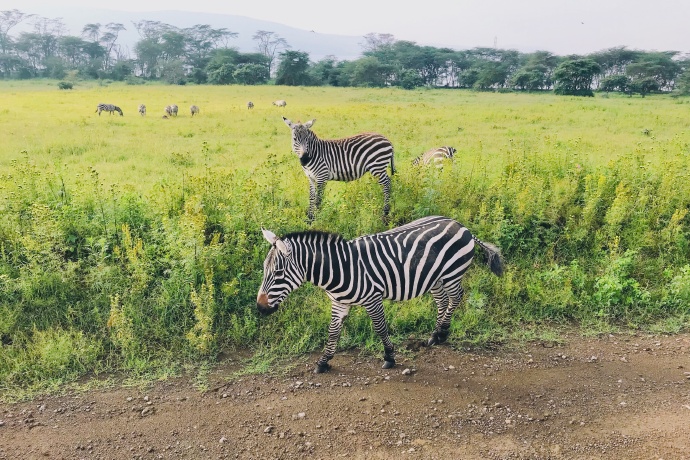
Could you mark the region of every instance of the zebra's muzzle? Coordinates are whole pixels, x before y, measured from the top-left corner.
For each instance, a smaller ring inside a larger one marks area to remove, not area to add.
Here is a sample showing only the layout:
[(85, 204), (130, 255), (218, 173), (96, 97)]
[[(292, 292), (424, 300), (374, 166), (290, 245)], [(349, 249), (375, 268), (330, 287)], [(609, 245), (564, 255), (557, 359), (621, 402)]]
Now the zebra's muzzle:
[(259, 312), (263, 315), (268, 315), (275, 312), (278, 308), (278, 306), (270, 307), (268, 297), (265, 293), (260, 293), (257, 299), (257, 308)]

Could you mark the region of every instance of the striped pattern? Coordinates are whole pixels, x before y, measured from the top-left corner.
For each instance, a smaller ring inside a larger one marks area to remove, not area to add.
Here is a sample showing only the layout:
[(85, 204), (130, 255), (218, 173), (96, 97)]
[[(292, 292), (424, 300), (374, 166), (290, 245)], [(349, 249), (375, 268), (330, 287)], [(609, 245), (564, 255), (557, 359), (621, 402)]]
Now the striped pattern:
[(314, 231), (290, 234), (281, 238), (264, 229), (264, 236), (272, 245), (265, 260), (263, 280), (257, 298), (257, 308), (264, 314), (273, 313), (289, 293), (305, 282), (310, 282), (326, 291), (332, 303), (331, 318), (328, 341), (323, 354), (317, 363), (316, 372), (328, 370), (328, 361), (333, 357), (344, 319), (353, 305), (363, 305), (373, 322), (374, 328), (384, 344), (384, 368), (391, 368), (395, 362), (395, 352), (388, 335), (383, 309), (383, 299), (408, 300), (431, 292), (438, 306), (436, 327), (429, 341), (430, 345), (447, 340), (453, 312), (463, 297), (462, 278), (472, 261), (475, 243), (483, 249), (492, 272), (500, 276), (503, 271), (503, 263), (498, 248), (475, 237), (459, 223), (446, 217), (433, 216), (420, 219), (403, 226), (381, 233), (361, 237), (348, 241), (338, 235)]
[(252, 109), (254, 107), (254, 103), (252, 101), (248, 101), (247, 103), (247, 107), (248, 109)]
[(111, 116), (114, 112), (118, 112), (123, 117), (123, 113), (121, 109), (117, 106), (112, 104), (107, 104), (101, 103), (97, 105), (96, 113), (97, 112), (100, 117), (102, 111), (109, 112)]
[(277, 100), (272, 103), (272, 104), (279, 107), (285, 107), (286, 105), (286, 101), (284, 100)]
[(138, 108), (138, 112), (139, 112), (141, 116), (145, 116), (146, 114), (146, 107), (144, 104), (140, 104)]
[(169, 117), (172, 116), (177, 116), (178, 112), (178, 106), (174, 104), (173, 104), (165, 107), (165, 112)]
[(391, 165), (391, 174), (395, 174), (393, 146), (387, 138), (379, 134), (365, 133), (342, 139), (330, 140), (319, 139), (311, 130), (315, 119), (303, 124), (293, 123), (283, 116), (284, 121), (292, 130), (292, 151), (299, 156), (302, 167), (310, 182), (310, 202), (307, 221), (312, 222), (316, 211), (319, 207), (327, 181), (350, 181), (358, 179), (369, 171), (376, 178), (383, 189), (384, 200), (383, 211), (384, 221), (386, 221), (390, 208), (390, 196), (391, 180), (387, 173), (387, 166)]
[(413, 160), (413, 165), (420, 165), (418, 164), (426, 165), (433, 164), (440, 167), (444, 161), (449, 159), (452, 160), (456, 152), (455, 148), (447, 146), (435, 148), (428, 151)]
[(196, 114), (199, 114), (199, 107), (196, 105), (191, 105), (190, 108), (191, 115), (192, 117)]

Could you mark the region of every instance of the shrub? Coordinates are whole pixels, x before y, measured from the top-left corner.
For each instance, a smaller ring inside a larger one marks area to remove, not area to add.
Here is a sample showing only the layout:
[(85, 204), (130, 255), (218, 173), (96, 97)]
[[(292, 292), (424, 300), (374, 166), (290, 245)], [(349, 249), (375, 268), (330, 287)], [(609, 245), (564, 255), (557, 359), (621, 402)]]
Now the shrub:
[(73, 84), (69, 82), (64, 81), (60, 81), (58, 84), (58, 88), (61, 90), (69, 90), (73, 89)]

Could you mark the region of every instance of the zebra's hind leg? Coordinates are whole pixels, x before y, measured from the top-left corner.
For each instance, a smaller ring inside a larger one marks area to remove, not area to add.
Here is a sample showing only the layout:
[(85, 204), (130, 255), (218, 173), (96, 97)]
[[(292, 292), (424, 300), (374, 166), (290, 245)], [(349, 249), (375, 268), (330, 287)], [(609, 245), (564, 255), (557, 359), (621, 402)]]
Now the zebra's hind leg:
[(344, 319), (349, 314), (349, 306), (333, 302), (331, 312), (331, 321), (329, 327), (329, 337), (323, 354), (316, 364), (314, 371), (314, 373), (320, 373), (327, 372), (331, 367), (328, 362), (332, 359), (335, 353), (337, 342), (340, 336)]
[(320, 207), (322, 199), (325, 189), (325, 183), (319, 183), (315, 181), (310, 180), (310, 185), (309, 208), (307, 214), (307, 222), (310, 226), (314, 221), (316, 212)]
[(388, 333), (387, 324), (385, 319), (382, 298), (378, 297), (363, 306), (372, 320), (375, 332), (378, 334), (382, 341), (384, 348), (384, 363), (382, 368), (387, 369), (391, 368), (395, 366), (395, 350)]
[(434, 334), (438, 339), (438, 343), (442, 343), (446, 341), (448, 336), (453, 313), (462, 300), (464, 293), (464, 291), (461, 285), (461, 281), (460, 279), (454, 282), (445, 284), (444, 287), (449, 299), (448, 306), (439, 322), (437, 322), (437, 326)]
[(391, 180), (387, 173), (384, 171), (379, 174), (377, 178), (379, 183), (382, 187), (383, 191), (383, 220), (384, 224), (388, 224), (388, 217), (390, 210), (390, 200), (391, 184)]
[(441, 335), (443, 320), (449, 305), (449, 296), (440, 279), (431, 289), (430, 291), (437, 305), (437, 319), (434, 331), (428, 341), (426, 346), (431, 346), (445, 341), (447, 337), (447, 331), (444, 337)]

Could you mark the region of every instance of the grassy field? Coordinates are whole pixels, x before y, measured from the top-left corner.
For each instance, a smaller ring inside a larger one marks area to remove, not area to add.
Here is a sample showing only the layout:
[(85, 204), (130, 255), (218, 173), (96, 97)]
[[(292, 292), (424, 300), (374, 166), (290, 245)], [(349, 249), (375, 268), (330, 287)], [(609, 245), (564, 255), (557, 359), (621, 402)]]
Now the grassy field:
[[(560, 325), (578, 325), (586, 333), (624, 327), (678, 332), (690, 325), (690, 237), (687, 214), (690, 203), (690, 101), (662, 96), (573, 98), (542, 94), (505, 94), (447, 90), (408, 91), (388, 89), (140, 85), (82, 83), (70, 91), (58, 91), (56, 81), (1, 82), (0, 207), (0, 392), (16, 395), (17, 388), (45, 390), (94, 371), (122, 369), (135, 374), (174, 369), (187, 362), (212, 359), (220, 352), (249, 346), (263, 361), (321, 348), (325, 340), (330, 309), (324, 293), (308, 285), (292, 294), (279, 313), (266, 320), (257, 317), (254, 307), (266, 248), (259, 230), (262, 225), (278, 233), (304, 229), (309, 185), (290, 149), (290, 133), (280, 117), (304, 121), (317, 118), (314, 130), (321, 138), (337, 138), (368, 130), (383, 133), (394, 143), (398, 173), (393, 181), (392, 226), (432, 213), (456, 218), (482, 239), (501, 245), (508, 264), (507, 274), (499, 280), (479, 265), (468, 273), (466, 305), (453, 322), (451, 340), (480, 342), (518, 335), (548, 334)], [(369, 177), (356, 182), (330, 184), (314, 227), (351, 237), (383, 230), (380, 187)], [(436, 314), (429, 297), (405, 303), (388, 303), (386, 309), (395, 341), (430, 333)], [(363, 310), (352, 311), (340, 343), (381, 353), (381, 346)], [(412, 168), (410, 161), (429, 147), (451, 145), (457, 149), (456, 162), (442, 171)], [(93, 113), (100, 101), (121, 106), (124, 116)], [(178, 118), (162, 119), (164, 106), (175, 102), (181, 108)], [(200, 116), (191, 117), (188, 108), (193, 103), (201, 108)], [(137, 115), (139, 103), (147, 104), (148, 117)], [(286, 99), (286, 109), (270, 105), (275, 99)]]

